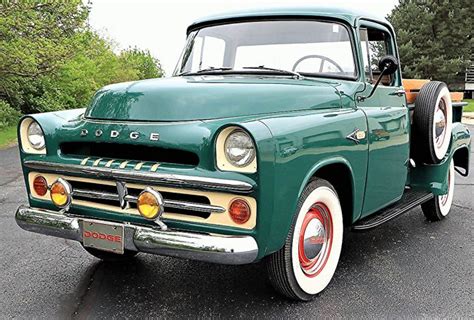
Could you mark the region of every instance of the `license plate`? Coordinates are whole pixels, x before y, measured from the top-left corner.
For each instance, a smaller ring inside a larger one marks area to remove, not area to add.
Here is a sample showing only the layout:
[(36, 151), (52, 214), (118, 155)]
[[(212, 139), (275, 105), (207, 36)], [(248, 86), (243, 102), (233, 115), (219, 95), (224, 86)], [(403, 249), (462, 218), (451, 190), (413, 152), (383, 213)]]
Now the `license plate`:
[(95, 221), (82, 220), (82, 224), (83, 246), (88, 247), (119, 254), (124, 254), (124, 229), (123, 225), (113, 223), (103, 222), (99, 223)]

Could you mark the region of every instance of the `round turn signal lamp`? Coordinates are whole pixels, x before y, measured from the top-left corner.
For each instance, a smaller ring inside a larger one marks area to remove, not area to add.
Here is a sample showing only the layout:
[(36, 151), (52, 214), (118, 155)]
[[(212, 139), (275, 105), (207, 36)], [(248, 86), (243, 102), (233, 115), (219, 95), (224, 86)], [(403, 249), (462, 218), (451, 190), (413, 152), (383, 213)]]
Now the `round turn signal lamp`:
[(228, 210), (231, 218), (235, 223), (239, 224), (243, 224), (247, 222), (250, 218), (251, 214), (251, 210), (249, 205), (245, 200), (241, 199), (234, 199), (231, 203)]
[(72, 198), (72, 188), (70, 184), (65, 180), (59, 177), (51, 186), (50, 191), (51, 200), (57, 207), (62, 208), (67, 208), (71, 204)]
[(156, 220), (162, 215), (164, 206), (164, 201), (162, 196), (160, 193), (149, 187), (148, 187), (140, 193), (137, 200), (137, 207), (140, 214), (145, 218), (151, 220)]
[(48, 190), (48, 185), (46, 179), (42, 176), (36, 176), (33, 181), (33, 188), (35, 192), (37, 195), (42, 196), (46, 195), (46, 194)]

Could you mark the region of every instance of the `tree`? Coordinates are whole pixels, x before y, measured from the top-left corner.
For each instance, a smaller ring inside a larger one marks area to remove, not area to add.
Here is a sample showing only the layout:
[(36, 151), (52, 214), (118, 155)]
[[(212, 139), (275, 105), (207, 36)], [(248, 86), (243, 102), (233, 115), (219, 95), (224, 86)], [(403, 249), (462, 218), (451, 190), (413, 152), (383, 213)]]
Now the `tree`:
[[(51, 74), (61, 67), (66, 59), (70, 58), (75, 51), (76, 47), (74, 34), (85, 26), (88, 10), (80, 0), (74, 0), (66, 3), (54, 2), (24, 2), (16, 1), (2, 2), (0, 13), (0, 96), (5, 99), (13, 106), (23, 106), (26, 102), (25, 98), (31, 90), (35, 91), (35, 86), (33, 82), (43, 75)], [(26, 107), (24, 111), (31, 111)]]
[(153, 57), (148, 50), (141, 50), (135, 47), (136, 48), (130, 48), (124, 51), (122, 51), (119, 57), (123, 64), (132, 67), (137, 72), (137, 76), (139, 79), (156, 78), (163, 76), (163, 72), (159, 60)]
[(23, 113), (43, 112), (64, 109), (85, 107), (96, 90), (107, 84), (162, 76), (161, 68), (158, 60), (152, 57), (150, 53), (137, 48), (125, 50), (115, 55), (112, 41), (102, 38), (90, 28), (87, 22), (90, 7), (81, 0), (61, 1), (12, 1), (0, 2), (0, 101), (9, 102), (2, 105), (0, 116), (12, 108)]
[(405, 78), (421, 78), (434, 79), (446, 82), (452, 88), (459, 88), (459, 84), (463, 81), (465, 71), (470, 62), (470, 57), (474, 44), (474, 39), (472, 35), (472, 28), (474, 21), (474, 2), (470, 0), (425, 0), (421, 1), (405, 0), (400, 0), (399, 5), (395, 7), (389, 15), (388, 19), (394, 27), (397, 35), (403, 74)]

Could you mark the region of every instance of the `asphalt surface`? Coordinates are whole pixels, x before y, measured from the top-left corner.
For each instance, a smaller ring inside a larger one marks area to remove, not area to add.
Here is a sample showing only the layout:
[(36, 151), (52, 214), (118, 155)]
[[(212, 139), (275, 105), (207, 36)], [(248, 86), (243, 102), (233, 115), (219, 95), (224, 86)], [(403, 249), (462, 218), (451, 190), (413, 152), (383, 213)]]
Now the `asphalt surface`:
[[(85, 319), (108, 318), (353, 318), (474, 317), (474, 258), (473, 214), (474, 202), (474, 173), (467, 178), (456, 175), (454, 206), (448, 218), (440, 223), (428, 223), (418, 208), (368, 233), (349, 233), (346, 237), (339, 267), (330, 286), (313, 301), (306, 303), (291, 302), (279, 296), (267, 282), (263, 263), (244, 266), (226, 266), (141, 254), (134, 262), (116, 265), (103, 263), (87, 254), (78, 243), (31, 233), (21, 230), (14, 221), (14, 212), (19, 205), (26, 203), (27, 199), (20, 168), (17, 147), (0, 151), (0, 292), (0, 318), (71, 318)], [(474, 172), (474, 154), (471, 152), (471, 167)]]

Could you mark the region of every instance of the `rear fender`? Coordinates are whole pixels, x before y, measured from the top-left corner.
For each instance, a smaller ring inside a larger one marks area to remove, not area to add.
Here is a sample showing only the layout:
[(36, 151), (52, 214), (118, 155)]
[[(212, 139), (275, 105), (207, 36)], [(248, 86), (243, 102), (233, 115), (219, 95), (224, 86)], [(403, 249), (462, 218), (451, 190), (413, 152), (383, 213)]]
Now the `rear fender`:
[[(419, 164), (417, 163), (415, 168), (411, 168), (410, 173), (410, 186), (414, 189), (424, 190), (432, 193), (435, 195), (442, 195), (448, 193), (448, 176), (449, 166), (453, 158), (456, 169), (457, 172), (464, 176), (467, 176), (469, 172), (470, 136), (469, 129), (460, 123), (453, 123), (451, 144), (446, 156), (440, 164)], [(464, 172), (459, 170), (459, 168), (464, 169)]]

